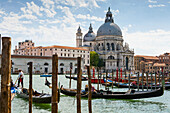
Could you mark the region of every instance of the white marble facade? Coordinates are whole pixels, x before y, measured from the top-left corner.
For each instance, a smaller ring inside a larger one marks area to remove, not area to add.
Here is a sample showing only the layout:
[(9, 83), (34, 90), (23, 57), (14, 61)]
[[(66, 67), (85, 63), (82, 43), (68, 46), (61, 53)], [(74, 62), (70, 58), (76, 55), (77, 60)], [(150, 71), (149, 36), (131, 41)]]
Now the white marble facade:
[(105, 23), (101, 25), (97, 31), (97, 36), (93, 31), (93, 29), (91, 23), (90, 25), (88, 33), (85, 34), (83, 38), (82, 35), (80, 25), (77, 31), (76, 36), (79, 38), (76, 38), (78, 44), (76, 45), (83, 45), (81, 46), (76, 46), (79, 47), (85, 48), (91, 51), (95, 51), (98, 53), (105, 63), (105, 69), (111, 70), (114, 69), (114, 70), (118, 68), (118, 69), (122, 68), (123, 70), (125, 69), (130, 70), (134, 70), (134, 50), (129, 49), (129, 45), (126, 43), (124, 43), (122, 32), (118, 25), (114, 23), (114, 21), (109, 7), (107, 14), (106, 12), (106, 14)]

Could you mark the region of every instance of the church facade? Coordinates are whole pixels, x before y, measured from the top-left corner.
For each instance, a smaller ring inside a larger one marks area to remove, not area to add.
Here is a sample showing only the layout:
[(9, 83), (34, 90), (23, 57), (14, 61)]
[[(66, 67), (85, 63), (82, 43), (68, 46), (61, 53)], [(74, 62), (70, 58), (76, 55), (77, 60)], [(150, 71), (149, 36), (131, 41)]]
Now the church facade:
[(80, 25), (79, 27), (76, 34), (76, 45), (77, 47), (81, 47), (87, 49), (91, 51), (94, 51), (98, 53), (101, 59), (102, 58), (103, 60), (105, 65), (105, 69), (109, 70), (110, 72), (112, 69), (116, 70), (116, 69), (129, 70), (134, 70), (134, 50), (129, 48), (129, 47), (128, 43), (124, 43), (122, 32), (118, 25), (114, 23), (114, 21), (109, 7), (107, 14), (106, 12), (105, 22), (99, 27), (97, 31), (97, 36), (93, 31), (93, 29), (91, 23), (90, 25), (88, 33), (85, 34), (83, 38), (83, 34), (81, 31)]

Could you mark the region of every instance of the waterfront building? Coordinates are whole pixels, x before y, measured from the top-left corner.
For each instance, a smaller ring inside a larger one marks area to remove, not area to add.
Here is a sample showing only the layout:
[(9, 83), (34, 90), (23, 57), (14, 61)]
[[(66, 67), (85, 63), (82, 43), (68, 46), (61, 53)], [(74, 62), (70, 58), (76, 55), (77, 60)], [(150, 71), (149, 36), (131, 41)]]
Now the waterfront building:
[(154, 73), (159, 71), (163, 69), (164, 72), (167, 72), (168, 70), (168, 65), (164, 62), (160, 62), (162, 58), (162, 57), (161, 55), (159, 59), (159, 56), (147, 56), (141, 55), (137, 55), (135, 56), (134, 57), (134, 62), (135, 70), (136, 72), (140, 72), (145, 71), (143, 72), (147, 72), (151, 73), (150, 72)]
[[(40, 58), (41, 59), (36, 61), (41, 61), (42, 57), (44, 60), (46, 57), (48, 61), (49, 57), (51, 58), (53, 54), (57, 54), (59, 58), (59, 60), (60, 62), (60, 59), (67, 59), (66, 62), (63, 60), (63, 64), (61, 65), (59, 65), (59, 70), (60, 72), (67, 71), (69, 70), (63, 67), (67, 67), (71, 62), (72, 64), (72, 60), (78, 58), (76, 57), (81, 57), (83, 62), (82, 61), (83, 67), (82, 65), (83, 72), (86, 68), (85, 66), (90, 64), (90, 52), (86, 49), (77, 47), (59, 46), (56, 45), (43, 47), (44, 46), (39, 46), (35, 47), (35, 43), (30, 40), (26, 40), (22, 42), (19, 42), (18, 44), (18, 48), (16, 45), (15, 48), (13, 51), (14, 56), (15, 55), (20, 55), (23, 59), (24, 57), (28, 58), (28, 56), (33, 56), (31, 57), (29, 58), (35, 58), (34, 56), (37, 56), (36, 59)], [(72, 71), (75, 72), (76, 72), (76, 68)], [(40, 72), (44, 72), (46, 71), (42, 71)], [(70, 58), (70, 62), (69, 60)], [(50, 68), (49, 70), (51, 70)]]
[(165, 69), (170, 72), (170, 53), (167, 52), (161, 55), (159, 55), (159, 62), (161, 63), (165, 63), (166, 66)]
[(81, 31), (80, 25), (79, 27), (76, 34), (76, 43), (77, 47), (81, 47), (89, 50), (90, 51), (94, 51), (98, 53), (101, 59), (102, 58), (103, 60), (105, 65), (105, 69), (110, 70), (120, 68), (118, 69), (122, 68), (123, 70), (127, 69), (128, 70), (134, 70), (134, 50), (133, 50), (129, 48), (129, 44), (127, 43), (124, 44), (124, 40), (123, 37), (122, 32), (118, 25), (116, 24), (115, 23), (111, 12), (109, 7), (107, 14), (106, 12), (106, 16), (104, 24), (101, 25), (97, 31), (97, 36), (93, 31), (93, 29), (91, 23), (88, 31), (83, 38), (83, 34)]
[[(39, 56), (23, 55), (11, 55), (12, 64), (11, 71), (13, 73), (18, 73), (20, 69), (25, 73), (28, 73), (29, 69), (28, 71), (28, 64), (29, 62), (33, 62), (33, 73), (35, 74), (48, 73), (52, 73), (52, 56)], [(69, 73), (70, 71), (70, 65), (72, 69), (72, 73), (77, 73), (77, 59), (76, 57), (72, 58), (66, 57), (59, 57), (58, 60), (58, 73)], [(83, 59), (82, 57), (82, 59), (81, 65), (82, 67), (84, 66)], [(0, 61), (0, 67), (1, 65), (1, 60)], [(1, 59), (1, 55), (0, 58)]]

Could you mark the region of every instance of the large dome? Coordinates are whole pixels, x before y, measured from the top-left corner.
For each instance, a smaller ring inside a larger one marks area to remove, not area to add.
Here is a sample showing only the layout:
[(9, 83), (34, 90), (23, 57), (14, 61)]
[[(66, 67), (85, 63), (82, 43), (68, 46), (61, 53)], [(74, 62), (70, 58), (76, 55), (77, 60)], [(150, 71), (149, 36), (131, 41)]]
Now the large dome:
[(121, 30), (118, 25), (114, 24), (116, 23), (109, 22), (107, 22), (105, 23), (99, 27), (98, 31), (97, 32), (97, 36), (109, 35), (113, 35), (122, 36), (122, 34)]
[(110, 10), (110, 6), (106, 15), (105, 22), (104, 24), (100, 26), (97, 32), (97, 36), (110, 35), (122, 36), (122, 34), (121, 30), (117, 24), (115, 24), (113, 19), (112, 14)]
[(91, 24), (90, 25), (88, 33), (85, 34), (84, 38), (84, 42), (87, 41), (95, 41), (95, 37), (96, 37), (95, 33), (93, 32)]

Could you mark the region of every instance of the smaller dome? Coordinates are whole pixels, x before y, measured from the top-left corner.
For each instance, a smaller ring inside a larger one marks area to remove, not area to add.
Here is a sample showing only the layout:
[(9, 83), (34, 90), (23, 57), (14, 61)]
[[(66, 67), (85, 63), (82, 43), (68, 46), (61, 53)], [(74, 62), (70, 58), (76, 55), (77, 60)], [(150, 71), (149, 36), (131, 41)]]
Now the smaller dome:
[(89, 29), (88, 33), (86, 33), (84, 37), (84, 41), (94, 41), (96, 36), (94, 32), (93, 33), (93, 29), (91, 25), (91, 23)]

